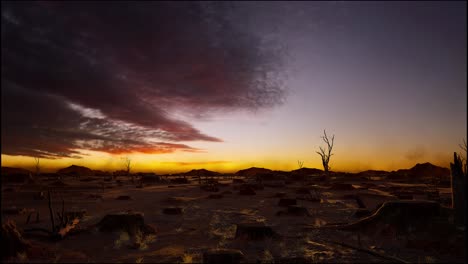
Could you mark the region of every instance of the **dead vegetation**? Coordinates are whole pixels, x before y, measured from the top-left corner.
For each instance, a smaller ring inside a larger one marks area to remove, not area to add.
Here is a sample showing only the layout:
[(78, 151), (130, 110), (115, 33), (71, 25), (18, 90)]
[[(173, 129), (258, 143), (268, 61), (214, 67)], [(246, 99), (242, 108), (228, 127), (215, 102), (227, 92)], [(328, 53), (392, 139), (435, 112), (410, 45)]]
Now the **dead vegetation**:
[[(222, 179), (208, 179), (199, 185), (190, 178), (173, 178), (164, 183), (144, 182), (148, 188), (138, 189), (127, 180), (119, 187), (114, 184), (114, 189), (78, 191), (81, 198), (79, 205), (69, 208), (74, 198), (68, 198), (66, 205), (63, 199), (53, 203), (47, 192), (36, 190), (27, 192), (28, 202), (46, 205), (46, 209), (52, 209), (52, 214), (39, 208), (29, 211), (30, 206), (6, 207), (1, 211), (10, 217), (21, 218), (16, 223), (23, 227), (16, 231), (29, 239), (38, 239), (29, 235), (43, 229), (41, 233), (47, 234), (47, 243), (79, 249), (77, 241), (82, 245), (89, 243), (95, 248), (105, 248), (97, 258), (91, 257), (94, 251), (67, 253), (63, 250), (55, 257), (57, 262), (64, 262), (68, 259), (90, 259), (97, 262), (116, 261), (168, 262), (245, 263), (278, 263), (357, 262), (417, 262), (417, 254), (427, 251), (434, 260), (461, 260), (464, 252), (460, 245), (465, 244), (462, 232), (454, 225), (455, 209), (445, 207), (439, 201), (427, 201), (426, 192), (418, 186), (370, 180), (347, 180), (346, 175), (333, 174), (327, 182), (318, 180), (289, 181), (288, 175), (265, 174), (264, 176), (230, 180)], [(73, 197), (74, 182), (62, 178), (64, 192)], [(167, 182), (178, 179), (191, 185), (175, 185), (167, 189)], [(50, 230), (45, 228), (48, 218), (53, 220)], [(440, 197), (447, 196), (445, 190), (438, 188)], [(39, 195), (46, 201), (33, 199), (33, 194)], [(164, 250), (171, 247), (178, 249), (170, 252)], [(62, 209), (55, 209), (59, 203)], [(127, 210), (137, 210), (146, 214)]]
[(326, 133), (326, 130), (324, 130), (324, 136), (321, 137), (326, 144), (327, 145), (324, 149), (324, 147), (319, 147), (319, 151), (315, 152), (320, 155), (322, 160), (322, 164), (324, 169), (325, 174), (328, 174), (330, 170), (330, 166), (329, 165), (330, 159), (333, 154), (332, 152), (334, 144), (334, 134), (331, 139), (331, 142)]
[[(56, 211), (54, 215), (54, 210), (52, 206), (51, 192), (48, 191), (47, 195), (50, 218), (51, 229), (49, 230), (42, 228), (30, 228), (23, 230), (26, 232), (33, 232), (37, 231), (47, 233), (51, 239), (62, 239), (73, 230), (75, 229), (80, 221), (79, 217), (75, 215), (71, 214), (67, 214), (65, 211), (65, 203), (62, 197), (61, 203), (61, 211)], [(27, 224), (29, 222), (30, 215), (28, 216)], [(37, 213), (37, 220), (39, 219), (39, 215)]]
[(29, 249), (31, 248), (31, 244), (25, 240), (17, 229), (16, 224), (12, 221), (8, 221), (2, 224), (2, 244), (1, 248), (2, 252), (2, 259), (7, 260), (13, 257), (17, 257), (18, 255), (23, 254)]

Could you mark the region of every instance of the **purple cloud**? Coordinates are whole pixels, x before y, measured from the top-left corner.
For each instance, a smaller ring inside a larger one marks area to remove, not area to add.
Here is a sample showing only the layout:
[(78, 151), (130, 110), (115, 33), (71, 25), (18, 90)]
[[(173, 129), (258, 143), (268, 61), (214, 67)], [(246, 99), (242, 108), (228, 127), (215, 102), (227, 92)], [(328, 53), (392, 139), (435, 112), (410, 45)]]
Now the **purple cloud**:
[(187, 145), (175, 142), (188, 141), (222, 142), (219, 138), (202, 133), (186, 121), (175, 118), (171, 113), (182, 110), (192, 115), (201, 115), (217, 110), (251, 109), (276, 106), (284, 99), (284, 90), (278, 73), (281, 69), (281, 51), (270, 45), (264, 45), (258, 37), (235, 27), (235, 8), (228, 3), (190, 2), (40, 2), (2, 2), (2, 154), (50, 157), (80, 157), (80, 148), (118, 154), (131, 152), (166, 153), (174, 151), (200, 151)]

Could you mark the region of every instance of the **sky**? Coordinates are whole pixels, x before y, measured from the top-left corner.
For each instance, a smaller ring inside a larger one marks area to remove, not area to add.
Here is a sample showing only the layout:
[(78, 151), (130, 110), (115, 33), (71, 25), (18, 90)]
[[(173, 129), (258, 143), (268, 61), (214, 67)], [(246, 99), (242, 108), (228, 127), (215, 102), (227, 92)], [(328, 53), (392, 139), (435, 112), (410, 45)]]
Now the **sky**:
[(357, 2), (337, 1), (315, 2), (57, 2), (3, 2), (1, 21), (1, 102), (1, 166), (34, 168), (34, 157), (40, 157), (42, 171), (51, 171), (74, 164), (102, 170), (123, 170), (125, 157), (131, 158), (133, 171), (152, 171), (158, 173), (179, 172), (200, 168), (231, 172), (253, 166), (281, 170), (297, 169), (299, 159), (307, 167), (321, 168), (321, 158), (316, 152), (324, 143), (321, 138), (325, 129), (330, 136), (335, 135), (334, 153), (330, 162), (331, 170), (352, 172), (370, 169), (392, 170), (411, 167), (417, 163), (429, 162), (446, 168), (467, 133), (466, 1), (423, 2)]

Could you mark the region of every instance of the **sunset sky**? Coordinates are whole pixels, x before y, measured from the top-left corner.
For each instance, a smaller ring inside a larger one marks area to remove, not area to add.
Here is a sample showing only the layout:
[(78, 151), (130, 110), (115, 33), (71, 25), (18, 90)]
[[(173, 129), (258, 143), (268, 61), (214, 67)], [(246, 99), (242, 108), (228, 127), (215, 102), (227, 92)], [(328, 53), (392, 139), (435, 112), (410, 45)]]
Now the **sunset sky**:
[(323, 143), (320, 137), (325, 129), (335, 136), (335, 150), (329, 165), (334, 171), (391, 170), (411, 167), (417, 163), (427, 162), (446, 167), (467, 134), (467, 53), (466, 2), (244, 2), (215, 3), (178, 2), (3, 2), (1, 25), (1, 97), (1, 134), (2, 166), (33, 168), (33, 157), (40, 157), (43, 172), (75, 164), (105, 170), (123, 169), (123, 157), (132, 159), (132, 171), (179, 172), (200, 168), (229, 172), (253, 166), (281, 170), (297, 169), (297, 160), (303, 160), (305, 167), (322, 168), (320, 157), (316, 152)]

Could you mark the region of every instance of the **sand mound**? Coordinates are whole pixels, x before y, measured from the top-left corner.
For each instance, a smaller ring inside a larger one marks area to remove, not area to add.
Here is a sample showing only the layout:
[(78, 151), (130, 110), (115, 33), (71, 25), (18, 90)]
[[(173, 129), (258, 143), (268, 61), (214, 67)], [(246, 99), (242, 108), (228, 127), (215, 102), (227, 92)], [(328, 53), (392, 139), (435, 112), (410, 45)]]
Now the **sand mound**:
[(283, 215), (300, 216), (308, 216), (310, 215), (307, 209), (307, 208), (301, 206), (295, 205), (289, 205), (286, 211), (280, 211), (276, 214), (279, 216)]

